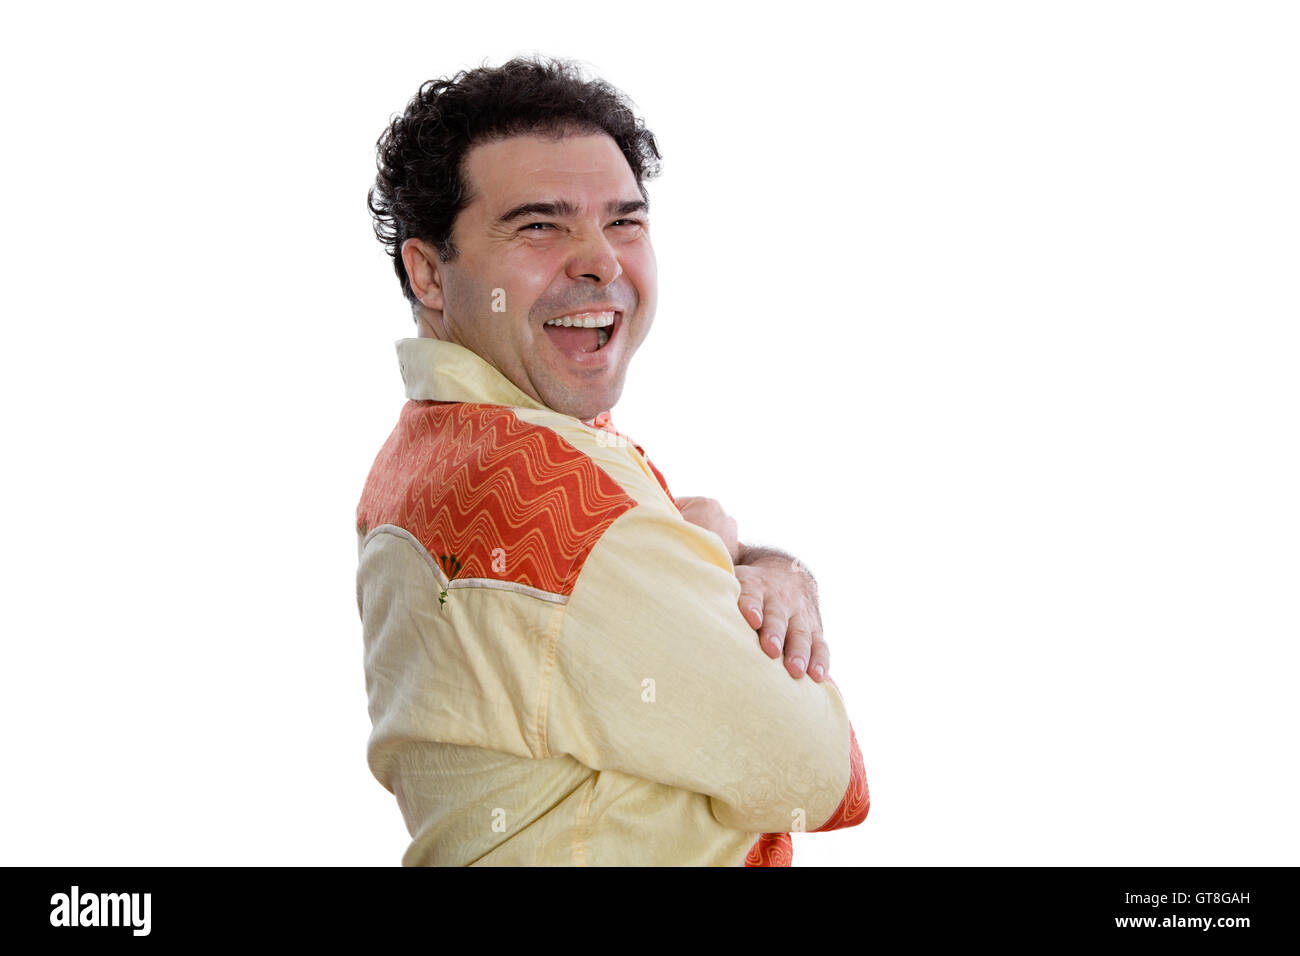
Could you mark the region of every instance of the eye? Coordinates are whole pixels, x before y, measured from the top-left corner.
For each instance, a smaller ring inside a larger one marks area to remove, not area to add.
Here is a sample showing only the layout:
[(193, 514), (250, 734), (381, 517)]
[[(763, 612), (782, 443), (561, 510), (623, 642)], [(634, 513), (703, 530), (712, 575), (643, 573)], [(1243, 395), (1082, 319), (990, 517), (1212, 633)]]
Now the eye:
[(542, 222), (534, 222), (521, 227), (520, 231), (528, 231), (536, 229), (538, 231), (555, 227), (552, 223)]

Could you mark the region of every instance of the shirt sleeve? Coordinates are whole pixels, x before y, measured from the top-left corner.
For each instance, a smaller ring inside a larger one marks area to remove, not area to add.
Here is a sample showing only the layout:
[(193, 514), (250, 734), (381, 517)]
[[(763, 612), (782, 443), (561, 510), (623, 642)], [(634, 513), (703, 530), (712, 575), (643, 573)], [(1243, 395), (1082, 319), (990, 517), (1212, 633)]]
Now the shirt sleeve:
[(724, 826), (749, 831), (815, 830), (851, 825), (865, 816), (865, 778), (860, 774), (861, 760), (843, 701), (833, 683), (791, 678), (781, 662), (767, 657), (737, 606), (741, 588), (720, 538), (668, 511), (640, 506), (619, 517), (590, 552), (564, 614), (549, 691), (547, 734), (551, 753), (567, 753), (596, 770), (615, 770), (710, 796), (713, 816)]

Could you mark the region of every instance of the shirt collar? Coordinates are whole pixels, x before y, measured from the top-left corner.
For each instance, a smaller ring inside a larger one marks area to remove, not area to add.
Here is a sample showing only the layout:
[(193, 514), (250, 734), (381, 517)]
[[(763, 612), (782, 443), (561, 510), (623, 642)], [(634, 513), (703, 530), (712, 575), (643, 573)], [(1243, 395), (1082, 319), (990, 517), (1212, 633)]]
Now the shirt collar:
[(408, 399), (492, 404), (540, 409), (545, 407), (524, 393), (482, 357), (460, 345), (427, 337), (400, 339), (396, 344), (399, 363)]
[[(482, 357), (461, 345), (428, 337), (401, 339), (395, 343), (407, 398), (413, 400), (480, 403), (554, 411), (526, 394)], [(609, 412), (605, 411), (585, 423), (601, 429), (612, 429)]]

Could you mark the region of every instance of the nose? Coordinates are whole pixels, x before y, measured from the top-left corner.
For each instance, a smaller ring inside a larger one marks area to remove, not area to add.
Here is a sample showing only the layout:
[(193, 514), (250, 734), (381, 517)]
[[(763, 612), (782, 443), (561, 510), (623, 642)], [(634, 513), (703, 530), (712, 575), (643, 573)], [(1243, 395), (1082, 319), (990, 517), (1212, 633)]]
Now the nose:
[(592, 280), (599, 286), (607, 286), (622, 275), (623, 271), (617, 253), (601, 231), (597, 230), (588, 233), (577, 240), (567, 265), (567, 273), (570, 278)]

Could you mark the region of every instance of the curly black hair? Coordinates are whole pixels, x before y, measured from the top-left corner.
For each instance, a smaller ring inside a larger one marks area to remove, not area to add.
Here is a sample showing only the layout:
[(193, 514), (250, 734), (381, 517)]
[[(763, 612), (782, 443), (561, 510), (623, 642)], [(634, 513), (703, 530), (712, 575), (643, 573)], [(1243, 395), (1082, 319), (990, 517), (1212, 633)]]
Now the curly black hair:
[(655, 140), (624, 95), (601, 79), (586, 79), (577, 64), (561, 59), (516, 57), (498, 67), (483, 66), (445, 78), (425, 82), (400, 116), (395, 117), (376, 143), (378, 175), (367, 196), (376, 235), (390, 255), (403, 292), (414, 310), (417, 302), (402, 260), (401, 247), (407, 238), (418, 237), (431, 243), (445, 262), (458, 254), (451, 237), (454, 220), (470, 198), (462, 167), (465, 155), (473, 145), (521, 134), (561, 135), (602, 131), (612, 137), (625, 156), (644, 199), (648, 199), (643, 181), (658, 175), (661, 156)]

